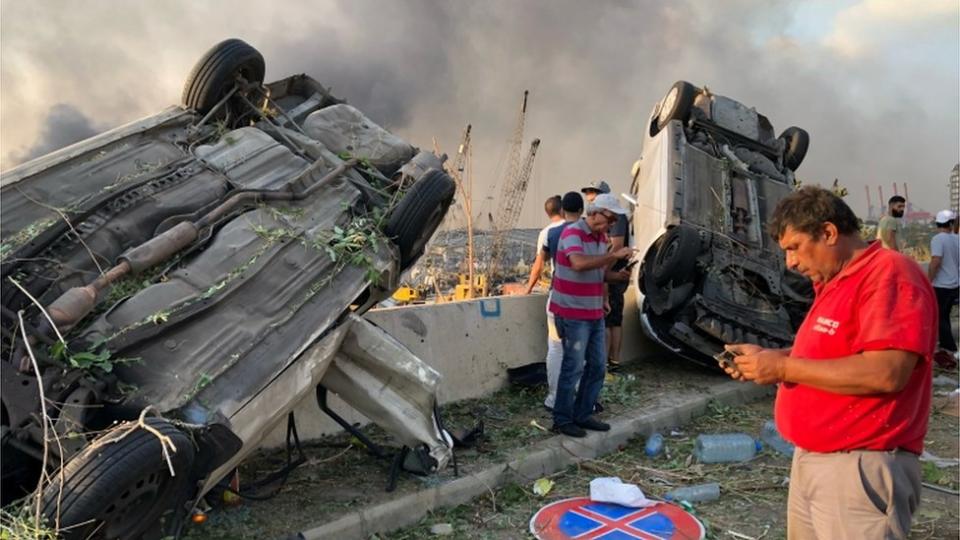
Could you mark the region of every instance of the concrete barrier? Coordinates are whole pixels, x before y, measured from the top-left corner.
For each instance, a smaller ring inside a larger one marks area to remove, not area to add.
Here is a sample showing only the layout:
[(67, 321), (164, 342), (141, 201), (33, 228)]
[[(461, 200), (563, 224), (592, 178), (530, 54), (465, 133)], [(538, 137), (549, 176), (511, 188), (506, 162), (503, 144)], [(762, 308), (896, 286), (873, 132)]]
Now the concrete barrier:
[[(505, 296), (439, 304), (429, 304), (381, 309), (368, 312), (365, 317), (389, 333), (444, 376), (438, 395), (441, 404), (490, 395), (507, 384), (506, 369), (544, 360), (546, 351), (546, 335), (545, 294), (534, 294), (525, 296)], [(662, 353), (661, 349), (643, 335), (639, 320), (634, 290), (631, 286), (624, 303), (622, 360), (637, 361), (649, 354)], [(314, 399), (310, 396), (295, 408), (299, 434), (305, 440), (340, 431), (340, 427), (320, 411)], [(351, 423), (368, 423), (366, 419), (331, 393), (329, 401), (331, 408)], [(264, 446), (273, 447), (284, 445), (286, 429), (282, 422), (265, 441)]]
[[(546, 352), (546, 337), (545, 294), (535, 294), (527, 296), (506, 296), (440, 304), (431, 304), (381, 309), (368, 312), (364, 317), (384, 329), (444, 376), (438, 395), (441, 404), (489, 395), (506, 385), (506, 369), (543, 360)], [(300, 437), (307, 440), (340, 431), (340, 427), (319, 410), (313, 397), (306, 399), (297, 406), (295, 411)], [(350, 422), (367, 423), (366, 419), (331, 393), (329, 401), (331, 408)], [(285, 423), (281, 423), (264, 442), (264, 446), (281, 446), (285, 439)]]

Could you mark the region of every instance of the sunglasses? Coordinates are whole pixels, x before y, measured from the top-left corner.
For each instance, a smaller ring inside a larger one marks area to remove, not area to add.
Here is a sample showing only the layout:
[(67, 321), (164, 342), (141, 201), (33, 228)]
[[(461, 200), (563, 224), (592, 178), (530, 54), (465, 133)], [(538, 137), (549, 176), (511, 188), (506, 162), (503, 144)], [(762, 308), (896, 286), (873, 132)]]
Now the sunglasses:
[(601, 212), (601, 214), (606, 220), (609, 225), (611, 225), (615, 224), (618, 220), (618, 215), (613, 213), (603, 212)]

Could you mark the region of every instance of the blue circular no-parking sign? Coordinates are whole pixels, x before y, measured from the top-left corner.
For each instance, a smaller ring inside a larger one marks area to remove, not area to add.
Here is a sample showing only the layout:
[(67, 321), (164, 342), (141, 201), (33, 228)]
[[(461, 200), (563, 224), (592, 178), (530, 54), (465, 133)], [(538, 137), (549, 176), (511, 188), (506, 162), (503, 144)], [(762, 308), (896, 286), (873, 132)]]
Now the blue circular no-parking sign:
[(530, 521), (530, 531), (538, 540), (589, 540), (593, 539), (608, 540), (624, 540), (633, 539), (656, 540), (679, 539), (702, 540), (705, 535), (704, 527), (698, 520), (678, 506), (662, 502), (647, 508), (631, 508), (613, 504), (596, 502), (584, 497), (562, 500), (541, 508)]

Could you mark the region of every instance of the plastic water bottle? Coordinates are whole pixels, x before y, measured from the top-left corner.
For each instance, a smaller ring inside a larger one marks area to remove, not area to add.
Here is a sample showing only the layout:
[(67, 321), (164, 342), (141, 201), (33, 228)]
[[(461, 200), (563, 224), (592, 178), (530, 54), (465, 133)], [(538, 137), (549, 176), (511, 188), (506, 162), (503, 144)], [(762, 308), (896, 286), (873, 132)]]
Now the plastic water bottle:
[(739, 433), (731, 433), (729, 434), (703, 435), (698, 436), (695, 443), (694, 454), (698, 461), (703, 463), (741, 462), (751, 460), (762, 447), (760, 443), (747, 434)]
[(761, 434), (761, 438), (767, 446), (775, 450), (780, 453), (792, 458), (795, 449), (794, 445), (782, 438), (777, 429), (774, 421), (770, 420), (763, 425)]
[(718, 499), (720, 495), (720, 487), (718, 483), (707, 483), (687, 487), (677, 488), (667, 493), (663, 498), (670, 501), (705, 502)]
[(647, 440), (644, 451), (647, 456), (654, 457), (662, 453), (664, 446), (663, 436), (658, 432), (654, 432)]

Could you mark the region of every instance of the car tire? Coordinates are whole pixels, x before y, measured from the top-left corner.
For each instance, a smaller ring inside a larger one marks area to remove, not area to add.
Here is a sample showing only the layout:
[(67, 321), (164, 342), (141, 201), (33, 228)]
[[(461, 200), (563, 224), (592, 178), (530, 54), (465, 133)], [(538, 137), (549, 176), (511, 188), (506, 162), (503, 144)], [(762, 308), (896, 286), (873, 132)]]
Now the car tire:
[(145, 532), (158, 529), (158, 522), (169, 510), (179, 511), (188, 494), (190, 472), (195, 456), (194, 444), (189, 436), (165, 420), (148, 417), (146, 424), (171, 440), (177, 450), (169, 454), (176, 475), (171, 477), (158, 436), (140, 427), (115, 442), (103, 442), (109, 437), (118, 437), (116, 429), (96, 439), (65, 465), (62, 472), (53, 475), (54, 481), (44, 489), (42, 497), (42, 513), (49, 526), (59, 524), (61, 539), (84, 539), (90, 537), (112, 539), (138, 538)]
[(783, 160), (784, 166), (792, 171), (796, 171), (804, 159), (808, 149), (809, 143), (809, 134), (801, 128), (795, 126), (791, 126), (784, 130), (779, 138), (785, 140), (785, 148)]
[(242, 40), (236, 39), (228, 39), (212, 47), (194, 66), (184, 85), (182, 100), (185, 107), (194, 110), (203, 115), (207, 114), (234, 86), (238, 74), (248, 82), (262, 84), (265, 74), (265, 62), (260, 52)]
[(397, 245), (400, 252), (401, 270), (408, 268), (423, 254), (425, 246), (444, 218), (454, 197), (456, 186), (452, 179), (442, 170), (430, 169), (408, 190), (388, 219), (385, 232)]
[(684, 226), (675, 226), (667, 231), (653, 259), (652, 275), (653, 283), (659, 287), (672, 281), (675, 285), (685, 283), (690, 279), (695, 268), (696, 258), (701, 249), (699, 233), (695, 229)]
[(698, 90), (694, 85), (685, 81), (677, 81), (668, 92), (661, 103), (661, 108), (659, 111), (654, 123), (654, 129), (650, 135), (654, 135), (658, 132), (666, 127), (669, 122), (676, 119), (685, 122), (689, 117), (692, 106)]

